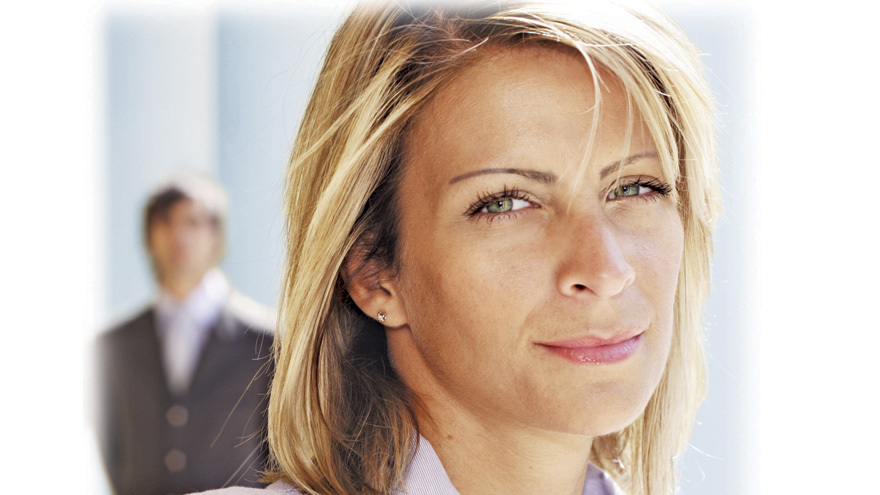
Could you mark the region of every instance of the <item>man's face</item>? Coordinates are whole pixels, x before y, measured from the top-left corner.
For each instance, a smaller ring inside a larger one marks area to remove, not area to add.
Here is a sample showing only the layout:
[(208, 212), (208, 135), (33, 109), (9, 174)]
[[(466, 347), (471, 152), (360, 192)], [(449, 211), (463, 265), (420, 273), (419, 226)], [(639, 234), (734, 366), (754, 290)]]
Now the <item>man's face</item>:
[(174, 204), (166, 213), (155, 218), (149, 226), (149, 249), (159, 281), (164, 286), (171, 284), (188, 283), (198, 283), (207, 271), (215, 265), (218, 259), (220, 244), (220, 235), (210, 213), (201, 204), (189, 199), (183, 199)]

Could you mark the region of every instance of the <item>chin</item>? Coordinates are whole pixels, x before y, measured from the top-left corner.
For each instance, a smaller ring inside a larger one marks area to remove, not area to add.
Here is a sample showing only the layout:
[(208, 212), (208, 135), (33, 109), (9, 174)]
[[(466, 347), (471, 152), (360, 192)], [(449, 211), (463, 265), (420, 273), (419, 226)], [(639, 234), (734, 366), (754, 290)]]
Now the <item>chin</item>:
[(616, 415), (609, 415), (608, 417), (596, 422), (590, 436), (601, 436), (611, 434), (622, 430), (629, 426), (639, 418), (643, 413), (647, 404), (645, 404), (640, 407), (636, 408), (618, 411)]
[(648, 403), (653, 395), (654, 389), (622, 390), (615, 387), (616, 390), (603, 390), (604, 393), (592, 394), (587, 401), (582, 401), (577, 405), (568, 408), (576, 413), (569, 417), (558, 426), (560, 431), (566, 433), (594, 437), (606, 435), (620, 431), (629, 426), (642, 415)]

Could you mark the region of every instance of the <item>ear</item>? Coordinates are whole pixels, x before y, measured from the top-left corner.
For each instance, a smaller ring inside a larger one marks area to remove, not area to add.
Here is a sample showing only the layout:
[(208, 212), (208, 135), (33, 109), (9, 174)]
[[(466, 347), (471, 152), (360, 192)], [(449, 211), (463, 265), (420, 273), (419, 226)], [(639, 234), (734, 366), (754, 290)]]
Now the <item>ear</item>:
[[(392, 276), (391, 270), (374, 260), (365, 262), (366, 255), (368, 251), (364, 242), (358, 241), (345, 260), (342, 272), (342, 276), (349, 294), (355, 303), (367, 317), (380, 322), (386, 327), (391, 328), (401, 327), (408, 323), (405, 306), (398, 288), (396, 277)], [(383, 322), (380, 317), (380, 313), (386, 316)]]

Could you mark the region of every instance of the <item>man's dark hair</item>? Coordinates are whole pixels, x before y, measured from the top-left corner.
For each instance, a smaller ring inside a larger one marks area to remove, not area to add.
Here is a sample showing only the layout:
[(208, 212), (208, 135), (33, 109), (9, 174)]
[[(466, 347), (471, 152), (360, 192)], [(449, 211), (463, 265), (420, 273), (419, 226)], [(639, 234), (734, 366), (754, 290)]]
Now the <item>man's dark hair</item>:
[(149, 249), (150, 228), (156, 220), (164, 218), (175, 204), (184, 200), (191, 200), (205, 207), (211, 216), (215, 228), (222, 238), (226, 219), (227, 201), (226, 195), (221, 186), (208, 178), (193, 174), (186, 173), (173, 176), (153, 191), (147, 201), (144, 213), (144, 240)]

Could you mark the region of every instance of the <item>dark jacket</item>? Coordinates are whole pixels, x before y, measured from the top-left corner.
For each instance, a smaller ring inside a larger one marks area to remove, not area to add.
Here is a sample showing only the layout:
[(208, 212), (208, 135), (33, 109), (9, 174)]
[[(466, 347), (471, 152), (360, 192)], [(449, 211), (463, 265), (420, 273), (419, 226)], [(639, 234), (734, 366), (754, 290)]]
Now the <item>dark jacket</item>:
[(186, 493), (231, 485), (256, 486), (267, 455), (265, 436), (267, 393), (271, 369), (272, 335), (267, 327), (268, 320), (253, 310), (253, 303), (234, 291), (205, 343), (187, 395), (175, 398), (168, 390), (155, 323), (154, 308), (150, 308), (99, 337), (96, 351), (99, 406), (96, 428), (107, 474), (113, 488), (118, 495)]

